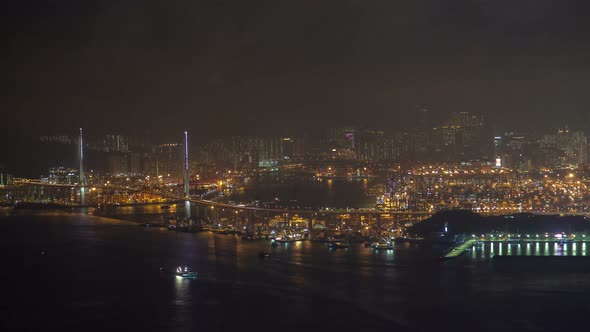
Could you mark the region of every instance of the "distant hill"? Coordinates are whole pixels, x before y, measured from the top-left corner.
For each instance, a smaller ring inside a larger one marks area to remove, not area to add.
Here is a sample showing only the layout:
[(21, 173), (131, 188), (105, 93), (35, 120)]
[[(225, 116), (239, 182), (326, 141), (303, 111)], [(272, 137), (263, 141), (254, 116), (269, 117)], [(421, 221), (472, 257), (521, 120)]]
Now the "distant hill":
[(420, 223), (408, 228), (408, 233), (422, 236), (438, 232), (443, 232), (446, 223), (449, 234), (477, 234), (493, 232), (498, 232), (528, 234), (554, 233), (563, 232), (569, 233), (576, 232), (586, 232), (590, 233), (590, 220), (583, 216), (536, 215), (528, 213), (522, 213), (500, 216), (485, 216), (466, 210), (449, 210), (439, 212)]

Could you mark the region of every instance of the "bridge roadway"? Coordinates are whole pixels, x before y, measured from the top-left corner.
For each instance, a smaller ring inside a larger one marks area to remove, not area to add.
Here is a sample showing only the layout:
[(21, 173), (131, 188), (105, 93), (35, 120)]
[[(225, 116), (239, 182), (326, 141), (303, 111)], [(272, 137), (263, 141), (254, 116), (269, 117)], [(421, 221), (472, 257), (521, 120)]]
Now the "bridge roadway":
[(135, 192), (157, 195), (173, 200), (184, 201), (216, 208), (261, 212), (280, 213), (307, 214), (315, 213), (325, 215), (331, 214), (336, 215), (346, 214), (365, 215), (392, 215), (415, 216), (429, 216), (434, 213), (427, 211), (414, 211), (402, 212), (404, 211), (389, 212), (373, 209), (341, 209), (319, 210), (284, 209), (255, 207), (249, 206), (241, 206), (201, 199), (190, 198), (188, 199), (175, 195), (164, 192), (152, 191), (138, 188), (110, 186), (90, 185), (82, 186), (78, 185), (56, 184), (51, 184), (34, 181), (30, 181), (3, 188), (6, 190), (22, 188), (24, 186), (32, 186), (75, 189), (78, 190), (83, 187), (86, 188), (93, 188), (107, 190), (115, 190)]
[[(361, 215), (379, 215), (418, 216), (429, 216), (435, 213), (428, 211), (401, 211), (387, 212), (375, 209), (340, 209), (318, 210), (283, 209), (255, 207), (249, 206), (241, 206), (201, 199), (191, 198), (187, 199), (180, 196), (171, 194), (164, 192), (152, 191), (139, 188), (108, 186), (87, 185), (83, 188), (91, 188), (137, 192), (161, 196), (172, 200), (187, 201), (193, 203), (217, 208), (260, 212), (279, 213), (309, 214), (336, 215), (348, 214)], [(19, 182), (19, 184), (1, 188), (5, 190), (16, 189), (23, 186), (30, 185), (35, 186), (79, 189), (83, 186), (76, 185), (58, 184), (50, 184), (37, 181)], [(590, 217), (590, 213), (586, 211), (556, 212), (547, 212), (531, 211), (529, 212), (539, 215), (558, 215), (583, 216)], [(517, 213), (520, 211), (493, 211), (489, 212), (478, 212), (484, 215), (503, 215)]]

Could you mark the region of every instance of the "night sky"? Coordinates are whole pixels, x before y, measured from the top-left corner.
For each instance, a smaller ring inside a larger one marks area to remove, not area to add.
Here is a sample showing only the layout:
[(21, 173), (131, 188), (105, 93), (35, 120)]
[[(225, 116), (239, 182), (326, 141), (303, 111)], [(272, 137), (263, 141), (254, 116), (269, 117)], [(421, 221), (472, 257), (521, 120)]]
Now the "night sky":
[(123, 132), (147, 130), (166, 136), (187, 128), (197, 137), (296, 130), (339, 125), (364, 125), (392, 129), (410, 125), (409, 115), (420, 104), (439, 116), (451, 111), (488, 112), (499, 130), (568, 124), (579, 127), (589, 122), (590, 21), (587, 1), (540, 0), (420, 1), (321, 0), (133, 1), (49, 1), (15, 1), (2, 7), (3, 42), (2, 65), (3, 94), (1, 101), (4, 133), (35, 135), (64, 133), (73, 134), (80, 125), (92, 132)]

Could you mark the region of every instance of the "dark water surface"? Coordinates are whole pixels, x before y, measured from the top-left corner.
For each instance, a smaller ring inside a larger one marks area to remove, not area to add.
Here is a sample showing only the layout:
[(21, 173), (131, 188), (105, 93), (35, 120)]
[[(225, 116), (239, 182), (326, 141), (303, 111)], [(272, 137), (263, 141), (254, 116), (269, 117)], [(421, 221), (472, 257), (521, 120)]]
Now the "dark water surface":
[(255, 200), (263, 202), (268, 202), (278, 198), (286, 204), (292, 200), (297, 201), (301, 207), (310, 207), (316, 209), (323, 207), (338, 208), (363, 208), (374, 207), (376, 200), (374, 194), (370, 193), (369, 188), (379, 180), (373, 180), (361, 179), (357, 180), (335, 179), (324, 179), (320, 181), (311, 179), (300, 179), (281, 182), (273, 179), (268, 179), (265, 181), (254, 182), (238, 190), (234, 190), (226, 199), (241, 203), (249, 203)]
[[(590, 274), (550, 271), (546, 273), (516, 273), (496, 272), (490, 259), (468, 254), (454, 261), (439, 263), (433, 259), (442, 249), (424, 245), (398, 243), (394, 251), (377, 253), (358, 245), (342, 250), (330, 251), (324, 244), (307, 242), (278, 246), (270, 260), (259, 260), (257, 253), (268, 248), (267, 242), (250, 242), (228, 235), (174, 233), (163, 230), (142, 228), (131, 222), (62, 212), (37, 214), (9, 212), (0, 217), (0, 255), (2, 259), (3, 287), (1, 306), (3, 331), (24, 330), (140, 330), (221, 331), (240, 328), (249, 331), (341, 330), (359, 331), (561, 331), (586, 325), (586, 313), (590, 312)], [(201, 278), (195, 282), (159, 274), (160, 265), (172, 267), (182, 264), (191, 266)]]

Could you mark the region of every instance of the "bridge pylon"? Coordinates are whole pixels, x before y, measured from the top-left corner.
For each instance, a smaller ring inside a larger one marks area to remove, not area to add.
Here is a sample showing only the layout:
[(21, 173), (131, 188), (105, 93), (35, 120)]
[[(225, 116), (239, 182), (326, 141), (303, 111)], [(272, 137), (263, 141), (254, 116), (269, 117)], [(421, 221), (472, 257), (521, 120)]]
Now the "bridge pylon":
[(188, 143), (188, 133), (186, 130), (184, 133), (184, 165), (183, 169), (184, 181), (184, 198), (190, 198), (190, 189), (189, 168), (189, 164)]
[(78, 155), (79, 163), (79, 172), (80, 194), (80, 205), (85, 205), (85, 187), (86, 183), (85, 178), (83, 165), (84, 155), (83, 131), (81, 127), (79, 130), (79, 151)]

